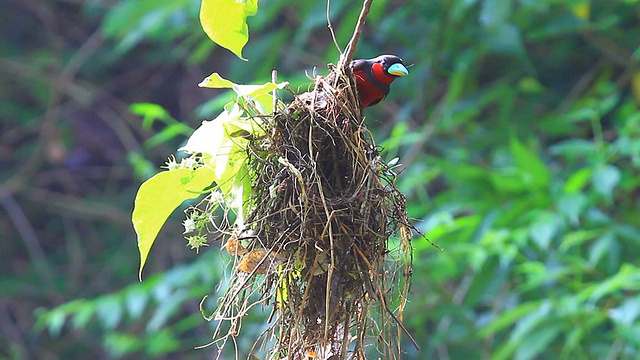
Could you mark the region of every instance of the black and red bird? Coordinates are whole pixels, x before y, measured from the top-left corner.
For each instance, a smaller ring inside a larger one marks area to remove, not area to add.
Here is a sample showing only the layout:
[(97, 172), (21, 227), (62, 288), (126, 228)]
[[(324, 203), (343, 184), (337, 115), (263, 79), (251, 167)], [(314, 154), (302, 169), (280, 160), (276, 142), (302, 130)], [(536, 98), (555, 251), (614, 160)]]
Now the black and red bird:
[(381, 55), (372, 59), (358, 59), (351, 62), (350, 67), (356, 78), (357, 93), (363, 108), (378, 104), (386, 97), (390, 89), (390, 85), (396, 78), (408, 75), (408, 71), (400, 57), (393, 55)]

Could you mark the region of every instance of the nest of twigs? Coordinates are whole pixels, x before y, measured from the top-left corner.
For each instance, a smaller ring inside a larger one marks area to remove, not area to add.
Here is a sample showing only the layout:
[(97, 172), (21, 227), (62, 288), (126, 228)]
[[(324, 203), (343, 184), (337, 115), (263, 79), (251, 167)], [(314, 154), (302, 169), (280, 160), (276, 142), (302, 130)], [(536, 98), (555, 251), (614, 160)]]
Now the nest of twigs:
[(316, 78), (314, 90), (295, 97), (292, 103), (277, 111), (265, 122), (268, 136), (253, 140), (249, 150), (250, 165), (254, 172), (252, 208), (243, 229), (237, 229), (224, 246), (236, 260), (226, 294), (218, 302), (215, 319), (230, 321), (230, 328), (220, 325), (214, 338), (224, 342), (238, 333), (241, 319), (249, 308), (259, 304), (273, 307), (269, 327), (256, 343), (254, 352), (266, 349), (268, 358), (277, 359), (363, 359), (369, 357), (392, 359), (400, 357), (401, 317), (411, 273), (411, 230), (405, 208), (405, 199), (394, 184), (395, 176), (380, 156), (371, 134), (364, 125), (364, 118), (358, 103), (353, 77), (348, 69), (332, 67), (329, 76)]

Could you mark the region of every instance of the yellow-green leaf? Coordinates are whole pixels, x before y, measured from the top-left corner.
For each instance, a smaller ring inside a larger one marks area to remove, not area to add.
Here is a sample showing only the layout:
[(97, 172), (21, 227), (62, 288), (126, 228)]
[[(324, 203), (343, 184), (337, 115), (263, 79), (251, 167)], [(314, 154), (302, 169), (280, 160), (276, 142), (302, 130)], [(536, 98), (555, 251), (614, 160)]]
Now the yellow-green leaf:
[(198, 84), (199, 87), (218, 88), (229, 88), (233, 89), (236, 84), (228, 80), (223, 78), (217, 73), (212, 73), (211, 75), (205, 78), (202, 82)]
[(580, 3), (573, 6), (572, 9), (573, 12), (576, 17), (583, 20), (589, 20), (590, 14), (590, 10), (591, 10), (589, 2), (585, 1), (585, 2)]
[[(193, 153), (202, 153), (214, 157), (221, 155), (227, 154), (232, 150), (228, 147), (234, 144), (229, 142), (229, 138), (224, 125), (233, 121), (239, 119), (243, 112), (238, 107), (234, 106), (233, 108), (227, 111), (223, 111), (216, 119), (209, 121), (203, 121), (201, 126), (196, 129), (190, 137), (185, 145), (178, 150)], [(220, 173), (217, 169), (216, 174)]]
[(142, 272), (151, 248), (160, 230), (171, 213), (184, 201), (199, 196), (202, 190), (213, 183), (214, 173), (209, 167), (201, 167), (195, 170), (187, 169), (179, 169), (161, 172), (144, 182), (140, 187), (136, 196), (132, 218), (133, 225), (136, 232), (140, 257), (139, 279), (142, 280)]
[[(239, 107), (235, 106), (220, 114), (217, 118), (211, 121), (205, 121), (192, 135), (185, 146), (178, 150), (203, 154), (206, 166), (212, 168), (214, 173), (214, 179), (230, 207), (237, 212), (238, 221), (242, 221), (244, 210), (243, 205), (250, 195), (251, 185), (246, 166), (247, 155), (246, 148), (249, 143), (248, 138), (252, 136), (256, 137), (265, 133), (258, 120), (248, 117), (240, 117), (244, 113)], [(237, 136), (240, 132), (246, 136)]]
[(233, 83), (232, 81), (223, 78), (217, 73), (213, 73), (201, 81), (198, 85), (199, 87), (216, 88), (226, 88), (233, 89), (239, 97), (254, 97), (266, 94), (270, 94), (274, 89), (281, 89), (289, 83), (287, 82), (277, 83), (269, 82), (258, 85), (246, 85)]
[(276, 83), (270, 82), (258, 85), (246, 85), (236, 84), (228, 80), (223, 78), (217, 73), (213, 73), (198, 84), (199, 87), (216, 88), (227, 88), (231, 89), (236, 93), (238, 97), (242, 97), (255, 102), (263, 114), (270, 114), (273, 110), (273, 102), (271, 92), (276, 89), (283, 89), (289, 82)]
[(637, 103), (640, 104), (640, 71), (636, 71), (633, 75), (631, 80), (631, 86), (633, 95)]
[(236, 225), (242, 228), (247, 211), (246, 205), (248, 202), (251, 195), (251, 182), (246, 161), (243, 161), (240, 165), (233, 178), (231, 184), (228, 197), (229, 205), (236, 213)]
[(245, 18), (256, 15), (258, 8), (258, 0), (202, 0), (200, 12), (200, 18), (201, 24), (206, 34), (217, 44), (231, 51), (242, 60), (247, 60), (242, 57), (242, 50), (248, 41), (249, 35), (248, 26)]

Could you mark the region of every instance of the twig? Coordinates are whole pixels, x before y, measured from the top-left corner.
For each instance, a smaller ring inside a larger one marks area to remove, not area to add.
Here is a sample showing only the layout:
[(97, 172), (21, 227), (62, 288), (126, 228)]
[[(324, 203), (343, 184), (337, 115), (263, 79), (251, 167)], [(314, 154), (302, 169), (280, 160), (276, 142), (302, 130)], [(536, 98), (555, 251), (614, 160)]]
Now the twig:
[[(275, 113), (277, 105), (278, 98), (278, 94), (277, 93), (278, 89), (277, 87), (273, 90), (272, 94), (273, 98), (273, 112)], [(278, 75), (277, 70), (273, 69), (272, 72), (271, 77), (272, 75), (272, 82), (275, 84), (277, 84)]]
[(364, 2), (355, 28), (352, 37), (347, 46), (344, 53), (342, 55), (339, 63), (337, 68), (345, 68), (350, 61), (354, 53), (361, 33), (363, 28), (373, 0), (364, 0)]
[(329, 29), (334, 43), (339, 53), (342, 55), (342, 52), (340, 47), (337, 41), (330, 17), (330, 6), (331, 0), (327, 0), (327, 4), (326, 9), (327, 7), (326, 13), (327, 25)]
[(25, 213), (12, 194), (7, 192), (0, 197), (0, 206), (6, 211), (8, 218), (12, 223), (22, 238), (28, 253), (35, 267), (41, 274), (43, 281), (52, 281), (51, 272), (52, 267), (48, 263), (46, 256), (33, 226)]

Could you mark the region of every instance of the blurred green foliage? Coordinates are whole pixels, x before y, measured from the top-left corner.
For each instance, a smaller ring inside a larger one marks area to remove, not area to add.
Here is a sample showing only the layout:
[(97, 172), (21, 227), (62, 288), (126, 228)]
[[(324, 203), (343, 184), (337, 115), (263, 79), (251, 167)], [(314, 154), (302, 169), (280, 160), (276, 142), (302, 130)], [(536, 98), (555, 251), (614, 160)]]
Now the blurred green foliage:
[[(356, 54), (359, 58), (394, 52), (413, 65), (410, 76), (396, 81), (385, 103), (367, 110), (368, 122), (388, 160), (398, 156), (404, 167), (398, 179), (418, 228), (445, 250), (440, 251), (416, 237), (412, 291), (404, 322), (423, 348), (416, 354), (407, 343), (407, 359), (634, 359), (640, 351), (640, 245), (640, 2), (632, 0), (376, 0)], [(179, 216), (162, 233), (153, 250), (145, 283), (136, 282), (137, 250), (129, 219), (135, 189), (184, 141), (186, 129), (215, 116), (230, 97), (222, 91), (197, 88), (196, 84), (215, 70), (236, 83), (264, 83), (273, 69), (302, 92), (311, 84), (304, 74), (339, 58), (326, 25), (324, 2), (262, 1), (257, 16), (249, 18), (250, 40), (243, 53), (247, 63), (211, 43), (198, 25), (198, 0), (50, 1), (12, 1), (1, 3), (0, 110), (0, 197), (2, 238), (0, 292), (0, 358), (199, 358), (215, 354), (215, 346), (198, 351), (191, 348), (209, 342), (210, 325), (201, 316), (198, 303), (207, 293), (206, 311), (215, 307), (215, 284), (220, 280), (225, 260), (213, 246), (196, 257), (183, 245)], [(331, 0), (332, 23), (341, 46), (349, 40), (359, 9), (359, 2)], [(245, 356), (265, 320), (257, 311), (237, 345)]]

